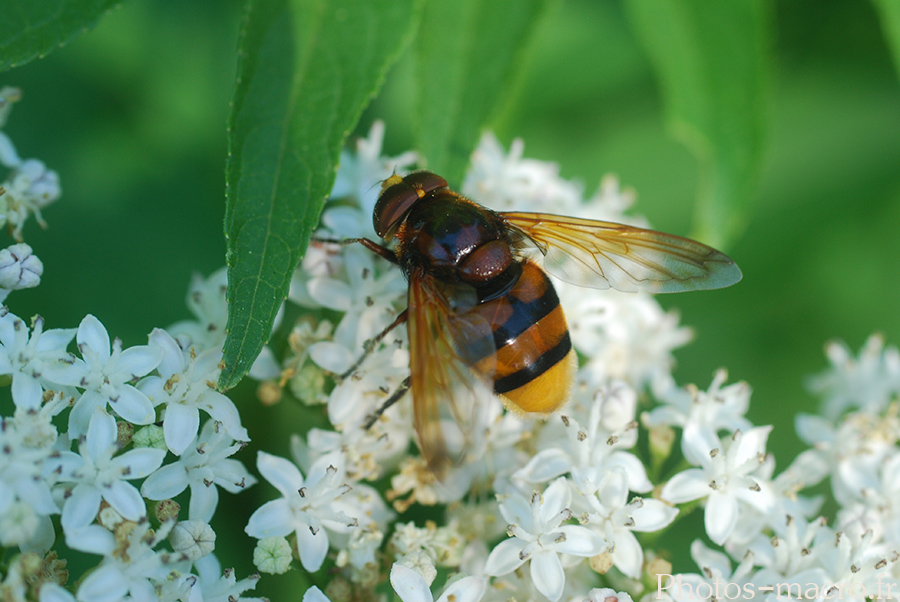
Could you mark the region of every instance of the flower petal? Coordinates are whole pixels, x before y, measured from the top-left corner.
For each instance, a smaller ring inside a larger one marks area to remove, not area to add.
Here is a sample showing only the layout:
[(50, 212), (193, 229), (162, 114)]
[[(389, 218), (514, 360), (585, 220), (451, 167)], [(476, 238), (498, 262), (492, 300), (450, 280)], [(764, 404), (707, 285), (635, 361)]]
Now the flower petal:
[(643, 561), (643, 553), (641, 545), (631, 531), (624, 529), (617, 529), (615, 532), (615, 546), (612, 552), (612, 556), (614, 564), (623, 574), (633, 579), (639, 579)]
[(116, 565), (112, 564), (101, 567), (87, 576), (78, 588), (77, 597), (78, 601), (103, 602), (114, 602), (124, 599), (129, 590), (129, 584), (125, 577)]
[(592, 530), (586, 527), (578, 525), (564, 525), (553, 531), (561, 533), (565, 536), (564, 541), (559, 542), (554, 545), (554, 550), (572, 555), (586, 557), (595, 555), (605, 550), (609, 545), (604, 538)]
[(187, 472), (182, 464), (176, 462), (162, 467), (147, 478), (141, 486), (141, 492), (143, 496), (151, 500), (162, 500), (175, 497), (187, 488), (188, 484)]
[(117, 481), (103, 491), (103, 499), (107, 501), (122, 517), (128, 520), (137, 521), (146, 515), (146, 506), (143, 499), (135, 486), (123, 481)]
[(691, 468), (674, 475), (663, 487), (660, 494), (664, 500), (674, 503), (682, 503), (705, 497), (712, 491), (706, 478), (705, 472), (701, 469)]
[(120, 416), (127, 421), (137, 425), (144, 425), (149, 424), (155, 421), (156, 417), (153, 404), (146, 395), (131, 385), (126, 384), (118, 387), (116, 393), (116, 397), (110, 400), (110, 406)]
[(305, 524), (296, 529), (297, 537), (297, 545), (302, 566), (308, 571), (317, 571), (323, 563), (329, 547), (329, 539), (327, 529), (319, 529), (314, 536), (310, 530)]
[(200, 418), (198, 408), (180, 403), (173, 403), (166, 406), (166, 411), (163, 423), (163, 431), (167, 447), (176, 455), (182, 455), (195, 439), (198, 432)]
[(485, 578), (474, 576), (467, 576), (452, 582), (439, 597), (437, 602), (477, 602), (483, 598), (485, 591), (487, 582)]
[(542, 551), (531, 558), (530, 574), (536, 589), (552, 602), (556, 602), (562, 595), (565, 584), (565, 574), (558, 555), (550, 551)]
[(125, 480), (131, 480), (143, 478), (157, 470), (161, 466), (166, 454), (165, 450), (150, 448), (140, 448), (131, 450), (121, 455), (116, 457), (111, 460), (111, 465), (122, 470)]
[(520, 558), (520, 554), (524, 548), (525, 542), (517, 538), (511, 538), (503, 541), (494, 548), (489, 555), (485, 563), (484, 570), (484, 574), (490, 576), (501, 576), (509, 573), (517, 569), (524, 564), (527, 559)]
[(304, 477), (298, 468), (291, 462), (283, 458), (259, 451), (257, 458), (257, 467), (261, 475), (285, 496), (297, 495), (298, 490), (304, 486)]
[(705, 527), (710, 539), (718, 545), (722, 545), (735, 528), (738, 518), (738, 503), (734, 496), (714, 491), (708, 498), (704, 518)]
[(670, 506), (659, 500), (653, 499), (642, 499), (642, 507), (634, 509), (630, 514), (635, 524), (630, 528), (634, 531), (643, 532), (650, 532), (657, 531), (669, 525), (675, 518), (679, 510)]
[(116, 365), (117, 371), (131, 374), (133, 378), (144, 376), (159, 366), (164, 356), (164, 351), (160, 348), (156, 346), (144, 345), (138, 345), (125, 349), (120, 355)]
[(240, 415), (234, 403), (226, 396), (212, 389), (209, 389), (201, 394), (198, 400), (199, 407), (204, 410), (215, 420), (221, 423), (226, 432), (234, 439), (238, 441), (251, 441), (247, 431), (241, 424), (240, 419)]
[(67, 534), (72, 531), (88, 525), (94, 521), (100, 506), (101, 498), (100, 492), (93, 486), (79, 484), (74, 488), (70, 497), (66, 500), (62, 510), (61, 523)]
[(430, 602), (433, 598), (430, 590), (423, 576), (413, 569), (395, 562), (391, 568), (390, 581), (393, 588), (402, 602)]
[(42, 400), (43, 390), (37, 378), (22, 372), (15, 372), (12, 377), (12, 381), (11, 392), (13, 400), (17, 408), (30, 409), (36, 409), (40, 407)]
[(203, 482), (191, 484), (191, 496), (189, 504), (189, 518), (203, 521), (208, 523), (212, 518), (216, 509), (219, 497), (218, 492), (218, 487), (213, 485), (207, 486)]
[(92, 315), (88, 314), (81, 322), (77, 330), (76, 342), (83, 355), (84, 353), (84, 346), (98, 356), (101, 363), (106, 363), (110, 356), (110, 339), (107, 331), (100, 321)]
[(282, 499), (266, 502), (252, 514), (245, 529), (246, 534), (258, 539), (274, 536), (285, 536), (294, 530), (295, 522), (293, 514), (287, 501)]

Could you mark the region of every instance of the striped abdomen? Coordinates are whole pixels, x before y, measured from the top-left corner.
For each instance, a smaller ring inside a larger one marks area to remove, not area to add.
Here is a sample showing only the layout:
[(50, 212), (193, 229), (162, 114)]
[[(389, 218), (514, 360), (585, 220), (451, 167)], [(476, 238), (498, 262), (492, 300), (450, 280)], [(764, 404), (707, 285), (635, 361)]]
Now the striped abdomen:
[(496, 352), (493, 376), (495, 392), (503, 397), (509, 409), (520, 412), (545, 414), (553, 412), (566, 402), (577, 365), (575, 354), (572, 348), (564, 315), (555, 290), (546, 274), (533, 263), (527, 261), (522, 264), (521, 273), (516, 283), (503, 295), (480, 304), (471, 310), (485, 319), (492, 327)]

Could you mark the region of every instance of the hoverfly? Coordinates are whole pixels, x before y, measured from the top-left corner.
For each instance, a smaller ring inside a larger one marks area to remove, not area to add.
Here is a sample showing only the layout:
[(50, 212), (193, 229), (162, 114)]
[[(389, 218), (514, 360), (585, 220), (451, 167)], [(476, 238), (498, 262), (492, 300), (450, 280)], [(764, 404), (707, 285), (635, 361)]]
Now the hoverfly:
[[(558, 296), (547, 273), (582, 287), (663, 293), (722, 288), (738, 282), (743, 275), (731, 259), (715, 249), (686, 238), (620, 224), (539, 213), (492, 211), (451, 190), (444, 178), (427, 171), (415, 171), (404, 177), (395, 174), (384, 181), (373, 214), (374, 231), (387, 243), (397, 241), (393, 250), (365, 238), (340, 242), (358, 242), (393, 263), (398, 264), (408, 280), (408, 308), (371, 343), (376, 343), (395, 327), (407, 323), (410, 352), (410, 376), (367, 422), (368, 429), (386, 408), (412, 389), (415, 426), (423, 455), (433, 473), (440, 478), (451, 464), (461, 462), (486, 428), (480, 408), (492, 390), (513, 413), (546, 416), (565, 404), (578, 366)], [(525, 257), (529, 247), (539, 250), (535, 258)], [(361, 358), (347, 374), (351, 373), (363, 362)]]

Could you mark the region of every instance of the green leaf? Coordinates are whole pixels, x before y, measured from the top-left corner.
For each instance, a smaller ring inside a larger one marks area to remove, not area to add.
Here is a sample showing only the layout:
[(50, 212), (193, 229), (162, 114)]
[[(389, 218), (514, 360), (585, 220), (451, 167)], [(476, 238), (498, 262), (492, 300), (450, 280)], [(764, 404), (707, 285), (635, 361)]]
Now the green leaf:
[(101, 16), (112, 7), (120, 4), (120, 0), (5, 0), (0, 3), (0, 72), (45, 55), (58, 46), (62, 46), (80, 33), (94, 26)]
[(240, 42), (240, 60), (229, 126), (230, 154), (226, 170), (226, 218), (229, 318), (219, 388), (232, 388), (248, 370), (269, 337), (276, 314), (287, 293), (291, 275), (301, 259), (334, 180), (341, 147), (368, 102), (380, 86), (387, 71), (411, 36), (420, 11), (419, 0), (251, 0)]
[(534, 29), (549, 2), (544, 0), (433, 0), (428, 4), (416, 45), (416, 81), (417, 85), (416, 128), (417, 146), (426, 160), (429, 168), (439, 173), (453, 185), (461, 183), (471, 153), (482, 131), (508, 93)]
[(884, 34), (892, 53), (896, 70), (900, 73), (900, 3), (895, 0), (872, 0), (880, 16), (881, 23)]
[(716, 246), (727, 247), (743, 230), (758, 182), (768, 123), (770, 20), (768, 3), (758, 0), (717, 0), (709, 3), (692, 0), (628, 0), (626, 4), (635, 28), (649, 53), (662, 87), (670, 125), (677, 136), (695, 152), (702, 166), (694, 236)]

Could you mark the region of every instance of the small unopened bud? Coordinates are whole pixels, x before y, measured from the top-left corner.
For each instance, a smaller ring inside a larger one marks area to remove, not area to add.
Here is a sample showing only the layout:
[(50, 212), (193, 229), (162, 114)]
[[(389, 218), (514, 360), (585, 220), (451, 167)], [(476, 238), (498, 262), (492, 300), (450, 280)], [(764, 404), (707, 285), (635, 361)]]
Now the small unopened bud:
[(325, 373), (321, 368), (314, 364), (310, 363), (305, 363), (289, 382), (290, 392), (300, 401), (306, 405), (314, 405), (322, 403), (328, 399), (323, 393), (325, 385)]
[(134, 425), (124, 421), (116, 421), (117, 429), (117, 445), (122, 448), (131, 443), (134, 433)]
[(649, 429), (649, 447), (654, 463), (660, 464), (664, 462), (669, 458), (675, 438), (674, 430), (669, 425), (655, 425)]
[(34, 255), (30, 246), (24, 243), (18, 243), (0, 251), (0, 287), (9, 291), (36, 287), (40, 282), (40, 278), (43, 272), (43, 265), (38, 257)]
[(216, 534), (208, 524), (199, 520), (188, 520), (177, 523), (168, 536), (174, 552), (184, 554), (186, 558), (193, 561), (212, 553), (215, 547)]
[(163, 427), (155, 425), (147, 425), (135, 432), (132, 438), (132, 442), (136, 448), (149, 448), (166, 450), (167, 448), (165, 441)]
[(282, 397), (282, 390), (277, 381), (271, 380), (269, 381), (265, 381), (260, 383), (257, 389), (257, 397), (264, 406), (272, 406), (278, 403)]
[(605, 574), (614, 566), (613, 558), (611, 552), (607, 550), (601, 553), (591, 557), (589, 563), (592, 570), (599, 574)]
[(284, 537), (267, 537), (258, 541), (253, 554), (253, 562), (257, 569), (264, 573), (271, 574), (283, 574), (289, 570), (292, 559), (292, 551), (291, 546)]

